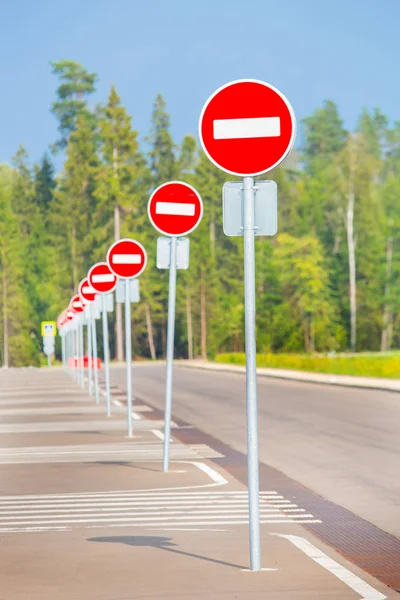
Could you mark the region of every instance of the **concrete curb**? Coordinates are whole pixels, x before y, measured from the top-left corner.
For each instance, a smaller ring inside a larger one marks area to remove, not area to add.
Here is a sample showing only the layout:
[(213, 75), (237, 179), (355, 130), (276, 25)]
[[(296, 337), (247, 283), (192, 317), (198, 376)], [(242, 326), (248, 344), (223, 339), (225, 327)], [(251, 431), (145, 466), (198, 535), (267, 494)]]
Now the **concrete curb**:
[[(258, 368), (257, 373), (259, 376), (312, 383), (369, 389), (395, 392), (400, 393), (400, 379), (390, 379), (366, 377), (349, 376), (315, 373), (291, 370), (267, 368)], [(187, 360), (175, 360), (176, 364), (183, 367), (224, 372), (245, 373), (245, 368), (244, 366), (195, 360), (191, 361)]]

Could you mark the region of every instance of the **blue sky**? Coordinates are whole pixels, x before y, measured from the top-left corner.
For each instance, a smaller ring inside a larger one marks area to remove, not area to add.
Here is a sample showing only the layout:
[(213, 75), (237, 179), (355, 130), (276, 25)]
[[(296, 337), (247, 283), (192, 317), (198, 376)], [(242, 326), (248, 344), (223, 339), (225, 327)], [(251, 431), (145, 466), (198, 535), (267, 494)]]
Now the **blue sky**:
[(316, 109), (327, 97), (336, 101), (347, 127), (353, 127), (363, 106), (370, 108), (379, 107), (393, 120), (400, 120), (400, 79), (398, 75), (398, 25), (400, 21), (400, 0), (278, 0), (67, 0), (15, 0), (1, 3), (0, 12), (1, 93), (0, 98), (0, 161), (9, 161), (21, 141), (26, 146), (32, 160), (37, 160), (57, 137), (57, 123), (48, 110), (54, 98), (57, 82), (49, 67), (49, 61), (67, 58), (78, 61), (99, 75), (98, 89), (92, 103), (105, 100), (111, 83), (115, 85), (142, 136), (147, 135), (154, 96), (160, 91), (165, 97), (171, 117), (173, 137), (178, 141), (187, 133), (197, 135), (197, 120), (204, 101), (220, 85), (237, 78), (257, 78), (272, 83), (290, 99), (299, 120)]

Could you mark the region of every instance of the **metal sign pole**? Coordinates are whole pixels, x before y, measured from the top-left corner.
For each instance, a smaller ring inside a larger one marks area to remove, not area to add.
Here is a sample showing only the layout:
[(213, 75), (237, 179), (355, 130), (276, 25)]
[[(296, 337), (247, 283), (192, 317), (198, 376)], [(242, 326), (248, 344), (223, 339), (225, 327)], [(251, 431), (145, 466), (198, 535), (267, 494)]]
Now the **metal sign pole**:
[(172, 404), (172, 389), (173, 369), (174, 347), (175, 314), (176, 294), (176, 274), (177, 252), (177, 240), (175, 236), (170, 239), (170, 259), (168, 313), (167, 338), (166, 369), (165, 411), (164, 414), (164, 436), (163, 459), (163, 471), (168, 473), (169, 465), (170, 439)]
[[(71, 376), (70, 365), (69, 366), (70, 356), (70, 331), (68, 331), (66, 335), (66, 354), (67, 364), (66, 362), (67, 367), (67, 371), (70, 376)], [(70, 327), (69, 323), (68, 325), (68, 329)]]
[(74, 360), (76, 379), (77, 383), (80, 384), (80, 380), (79, 359), (79, 325), (77, 321), (75, 325), (74, 338), (74, 348), (75, 352), (74, 356)]
[(106, 295), (102, 293), (102, 308), (103, 338), (103, 347), (104, 369), (105, 379), (106, 397), (107, 417), (111, 416), (111, 408), (110, 385), (109, 360), (109, 351), (108, 328), (108, 318), (106, 302)]
[[(80, 371), (80, 384), (82, 389), (84, 389), (85, 385), (84, 378), (84, 346), (83, 327), (83, 323), (81, 322), (79, 326), (79, 343), (80, 365), (79, 363)], [(82, 312), (81, 318), (83, 321), (83, 314)]]
[(258, 438), (257, 399), (256, 354), (256, 338), (255, 317), (256, 313), (255, 290), (255, 256), (254, 241), (255, 237), (254, 222), (255, 211), (254, 182), (252, 177), (243, 177), (244, 208), (244, 284), (245, 306), (245, 332), (246, 354), (246, 401), (247, 423), (248, 473), (249, 507), (250, 559), (250, 569), (256, 571), (260, 570), (260, 529), (259, 506)]
[(91, 362), (92, 356), (92, 340), (91, 327), (92, 309), (91, 305), (88, 306), (87, 323), (87, 340), (88, 362), (88, 389), (89, 395), (93, 395), (92, 376), (92, 366)]
[(61, 338), (61, 354), (63, 370), (65, 371), (65, 351), (64, 340), (64, 336), (61, 332), (60, 334)]
[(125, 279), (125, 333), (126, 357), (127, 379), (127, 407), (128, 429), (128, 436), (132, 438), (132, 367), (131, 322), (130, 297), (130, 280)]
[(93, 310), (92, 315), (92, 322), (93, 344), (93, 372), (94, 376), (95, 398), (96, 404), (99, 404), (99, 394), (98, 375), (98, 371), (97, 364), (98, 360), (97, 345), (97, 334), (96, 319)]

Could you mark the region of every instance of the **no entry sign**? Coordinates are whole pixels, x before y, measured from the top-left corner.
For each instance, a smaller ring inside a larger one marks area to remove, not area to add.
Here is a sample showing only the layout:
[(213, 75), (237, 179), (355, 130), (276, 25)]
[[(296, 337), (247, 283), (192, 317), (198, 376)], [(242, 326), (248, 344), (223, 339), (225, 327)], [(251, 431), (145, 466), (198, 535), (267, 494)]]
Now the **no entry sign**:
[(79, 295), (75, 295), (71, 300), (70, 305), (71, 310), (77, 313), (79, 313), (83, 312), (84, 308), (81, 299)]
[(89, 303), (94, 301), (96, 292), (92, 287), (89, 282), (87, 278), (84, 278), (80, 283), (78, 289), (79, 295), (82, 301), (82, 304), (85, 305)]
[(197, 227), (201, 220), (203, 212), (203, 207), (201, 198), (197, 191), (191, 186), (183, 182), (177, 181), (171, 181), (160, 186), (154, 191), (149, 200), (148, 207), (148, 216), (153, 226), (160, 232), (171, 237), (178, 237), (183, 236), (191, 232)]
[(139, 276), (145, 269), (147, 262), (147, 255), (143, 246), (138, 242), (134, 240), (125, 238), (115, 242), (109, 249), (107, 255), (107, 263), (113, 273), (118, 277), (125, 279), (130, 279)]
[(296, 127), (294, 111), (286, 97), (274, 87), (264, 82), (250, 79), (244, 79), (231, 82), (221, 87), (212, 94), (204, 105), (199, 122), (199, 135), (202, 146), (209, 159), (220, 169), (237, 176), (255, 176), (269, 171), (278, 166), (287, 155), (294, 144)]
[(104, 294), (112, 292), (116, 288), (117, 282), (117, 277), (111, 270), (109, 266), (106, 262), (101, 262), (94, 265), (89, 271), (88, 275), (88, 279), (90, 284), (93, 288), (98, 293)]

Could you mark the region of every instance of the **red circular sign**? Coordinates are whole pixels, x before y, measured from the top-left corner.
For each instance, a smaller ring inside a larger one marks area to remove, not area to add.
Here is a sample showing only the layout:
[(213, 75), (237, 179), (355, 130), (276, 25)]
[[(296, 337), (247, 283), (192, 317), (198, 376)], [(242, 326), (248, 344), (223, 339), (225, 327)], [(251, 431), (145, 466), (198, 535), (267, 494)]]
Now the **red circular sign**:
[(89, 302), (93, 302), (95, 298), (96, 292), (92, 287), (89, 282), (87, 278), (84, 278), (80, 283), (78, 288), (78, 292), (81, 299), (83, 305), (85, 305), (89, 303)]
[(112, 292), (116, 288), (117, 282), (117, 277), (111, 270), (109, 266), (106, 262), (101, 262), (96, 264), (89, 270), (88, 277), (89, 282), (93, 289), (95, 289), (97, 293), (103, 293), (103, 294)]
[(75, 295), (71, 300), (70, 304), (70, 308), (73, 312), (78, 313), (80, 313), (84, 311), (84, 307), (82, 303), (81, 299), (79, 295)]
[(160, 186), (153, 192), (149, 200), (148, 207), (148, 216), (153, 226), (160, 232), (168, 236), (176, 237), (183, 236), (191, 232), (197, 227), (201, 220), (203, 213), (203, 206), (201, 198), (197, 191), (191, 186), (183, 182), (177, 181), (171, 181)]
[(210, 96), (202, 110), (199, 122), (199, 135), (202, 146), (209, 159), (220, 169), (237, 176), (255, 176), (269, 171), (278, 166), (287, 155), (293, 146), (296, 130), (296, 124), (294, 112), (287, 98), (272, 85), (257, 80), (245, 79), (231, 82), (221, 87)]
[(70, 310), (67, 310), (66, 317), (66, 321), (68, 322), (72, 321), (74, 317), (74, 313)]
[(114, 243), (109, 249), (107, 255), (107, 263), (113, 273), (118, 277), (125, 279), (129, 279), (137, 277), (144, 271), (147, 263), (147, 255), (143, 246), (138, 242), (134, 240), (125, 238)]

